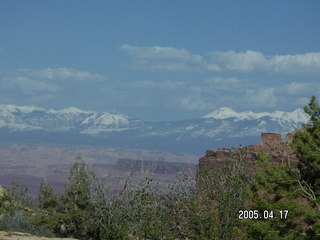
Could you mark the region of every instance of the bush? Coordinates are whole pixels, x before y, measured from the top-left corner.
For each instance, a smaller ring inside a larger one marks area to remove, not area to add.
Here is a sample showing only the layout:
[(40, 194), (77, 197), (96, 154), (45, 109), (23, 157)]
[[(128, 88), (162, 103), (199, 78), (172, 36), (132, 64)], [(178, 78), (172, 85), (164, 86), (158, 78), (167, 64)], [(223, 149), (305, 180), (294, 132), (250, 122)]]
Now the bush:
[(4, 231), (10, 231), (30, 233), (36, 235), (51, 237), (55, 236), (54, 235), (49, 229), (44, 227), (44, 226), (37, 227), (33, 224), (31, 220), (32, 216), (28, 216), (25, 212), (20, 210), (13, 213), (13, 215), (3, 215), (0, 221), (0, 229)]
[(34, 226), (32, 225), (27, 217), (23, 211), (17, 211), (12, 215), (6, 215), (1, 218), (0, 227), (5, 231), (13, 231), (22, 232), (33, 233), (35, 230)]

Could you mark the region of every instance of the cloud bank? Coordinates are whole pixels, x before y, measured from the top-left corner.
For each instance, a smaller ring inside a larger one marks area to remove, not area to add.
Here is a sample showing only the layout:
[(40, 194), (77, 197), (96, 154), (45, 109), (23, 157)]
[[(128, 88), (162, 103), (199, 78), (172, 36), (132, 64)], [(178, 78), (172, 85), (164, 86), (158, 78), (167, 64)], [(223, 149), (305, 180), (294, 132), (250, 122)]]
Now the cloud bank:
[(126, 44), (121, 46), (120, 49), (130, 55), (133, 59), (132, 67), (147, 70), (185, 71), (212, 72), (238, 72), (247, 74), (252, 73), (266, 73), (276, 75), (301, 76), (308, 77), (320, 77), (320, 52), (313, 52), (301, 54), (289, 55), (279, 55), (267, 56), (259, 52), (250, 50), (242, 52), (227, 51), (225, 52), (215, 52), (209, 53), (207, 58), (198, 54), (194, 54), (184, 49), (179, 49), (171, 47), (162, 47), (158, 46), (148, 47), (139, 47)]
[(245, 73), (262, 72), (285, 75), (317, 77), (320, 76), (320, 52), (291, 55), (284, 55), (266, 56), (259, 52), (253, 51), (247, 51), (238, 53), (233, 51), (229, 51), (227, 52), (215, 52), (211, 54), (211, 59), (207, 69), (214, 71), (233, 71)]
[(0, 72), (0, 97), (1, 95), (0, 101), (6, 101), (10, 103), (23, 102), (26, 104), (30, 104), (47, 103), (55, 99), (58, 101), (62, 102), (69, 98), (72, 101), (77, 101), (87, 94), (89, 90), (93, 91), (93, 89), (101, 86), (101, 84), (105, 83), (106, 78), (102, 75), (85, 71), (81, 71), (70, 68), (63, 67), (59, 68), (49, 68), (37, 70), (31, 69), (21, 69), (11, 72)]
[(201, 71), (204, 64), (204, 60), (202, 56), (193, 54), (186, 50), (169, 47), (162, 47), (158, 46), (150, 47), (138, 47), (126, 44), (120, 47), (120, 49), (133, 57), (134, 62), (132, 67), (148, 70), (156, 70), (179, 71)]

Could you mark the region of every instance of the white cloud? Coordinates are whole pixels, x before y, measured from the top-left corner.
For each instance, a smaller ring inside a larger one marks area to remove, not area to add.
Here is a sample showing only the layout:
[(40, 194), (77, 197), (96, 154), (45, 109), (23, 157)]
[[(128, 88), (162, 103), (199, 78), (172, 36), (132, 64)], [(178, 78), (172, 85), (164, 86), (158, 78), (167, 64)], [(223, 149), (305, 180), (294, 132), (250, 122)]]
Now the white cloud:
[(158, 70), (181, 71), (201, 71), (204, 64), (203, 57), (199, 55), (193, 54), (183, 49), (179, 49), (171, 47), (162, 47), (158, 46), (150, 47), (138, 47), (125, 44), (119, 48), (123, 51), (134, 57), (134, 67), (140, 68), (148, 70)]
[(294, 106), (296, 106), (300, 108), (308, 104), (310, 100), (311, 99), (306, 97), (302, 97), (298, 99), (294, 102)]
[(29, 93), (40, 92), (56, 92), (59, 88), (56, 86), (52, 84), (45, 82), (37, 80), (35, 80), (25, 77), (18, 77), (11, 79), (11, 86), (13, 87), (17, 87), (24, 91), (25, 92), (31, 94)]
[[(264, 82), (247, 79), (241, 79), (234, 77), (214, 77), (196, 81), (181, 82), (169, 81), (156, 82), (150, 81), (138, 81), (133, 83), (131, 87), (132, 89), (148, 90), (149, 97), (156, 99), (157, 104), (167, 108), (170, 101), (170, 107), (178, 108), (190, 111), (209, 110), (224, 106), (234, 107), (236, 109), (261, 111), (288, 110), (288, 107), (299, 107), (304, 106), (312, 95), (320, 95), (320, 83), (314, 82), (292, 82), (288, 84), (269, 85)], [(167, 90), (166, 92), (156, 90)]]
[(181, 106), (186, 109), (189, 110), (207, 110), (212, 108), (212, 105), (209, 104), (205, 101), (198, 97), (197, 98), (191, 97), (183, 97), (181, 100)]
[(208, 69), (214, 71), (236, 71), (246, 73), (261, 72), (265, 72), (273, 74), (288, 75), (293, 76), (297, 76), (320, 77), (320, 52), (310, 53), (291, 55), (284, 55), (266, 56), (259, 52), (251, 51), (239, 52), (229, 51), (227, 52), (215, 52), (211, 54), (212, 59), (208, 65)]
[[(266, 61), (265, 57), (260, 53), (259, 52), (249, 51), (237, 53), (233, 51), (228, 51), (226, 52), (215, 52), (211, 54), (212, 60), (208, 65), (208, 69), (214, 71), (221, 71), (226, 70), (246, 72), (251, 72), (255, 70), (259, 69), (263, 67)], [(213, 66), (215, 67), (210, 67)]]
[(181, 105), (184, 109), (191, 110), (211, 110), (218, 107), (229, 106), (236, 108), (252, 110), (253, 109), (273, 109), (279, 107), (279, 103), (282, 104), (280, 97), (282, 98), (283, 92), (271, 87), (265, 87), (257, 84), (250, 81), (236, 78), (231, 78), (213, 77), (215, 78), (206, 79), (201, 83), (193, 83), (188, 86), (187, 96), (180, 97), (181, 101)]
[(183, 49), (178, 49), (170, 47), (161, 47), (157, 46), (151, 47), (137, 47), (129, 45), (121, 45), (120, 49), (127, 52), (132, 55), (139, 58), (150, 59), (165, 59), (178, 60), (194, 62), (202, 62), (202, 58), (201, 56), (192, 54), (187, 51)]
[(308, 83), (298, 82), (292, 82), (286, 86), (287, 93), (294, 95), (297, 94), (305, 93), (308, 89), (309, 85)]
[(259, 88), (257, 89), (248, 89), (245, 94), (246, 99), (247, 97), (247, 101), (251, 106), (262, 107), (267, 107), (272, 108), (277, 106), (278, 98), (275, 94), (275, 89), (273, 88)]
[(292, 75), (314, 75), (319, 76), (320, 74), (320, 53), (304, 53), (306, 54), (288, 55), (278, 55), (273, 57), (269, 59), (270, 65), (273, 71), (277, 73), (277, 72)]
[(188, 92), (187, 90), (186, 92), (187, 96), (184, 96), (180, 98), (180, 101), (181, 105), (184, 109), (191, 110), (207, 110), (212, 109), (213, 105), (208, 100), (205, 95), (204, 92), (204, 88), (199, 86), (189, 86)]
[(286, 85), (285, 88), (285, 90), (288, 94), (293, 95), (312, 95), (320, 92), (320, 83), (314, 82), (291, 82), (291, 83)]
[(216, 77), (212, 77), (214, 78), (211, 78), (204, 80), (205, 87), (204, 90), (208, 92), (227, 91), (231, 91), (238, 90), (241, 88), (242, 88), (244, 80), (242, 80), (242, 81), (234, 77), (228, 78)]
[[(28, 100), (37, 99), (51, 99), (55, 96), (62, 96), (67, 93), (70, 96), (74, 96), (74, 88), (80, 89), (79, 82), (81, 82), (82, 89), (92, 89), (93, 82), (100, 82), (106, 78), (101, 75), (92, 73), (85, 71), (80, 71), (68, 68), (47, 68), (39, 70), (27, 69), (22, 69), (11, 72), (0, 72), (0, 83), (2, 90), (1, 95), (7, 95), (14, 94), (18, 98), (28, 98)], [(66, 82), (70, 82), (70, 84), (65, 84)]]
[(29, 77), (32, 78), (40, 79), (45, 80), (60, 80), (58, 79), (64, 80), (87, 81), (102, 81), (106, 79), (105, 77), (99, 74), (91, 73), (87, 71), (80, 71), (75, 69), (67, 68), (48, 68), (40, 70), (24, 69), (20, 70), (20, 73)]
[(320, 77), (320, 52), (311, 52), (302, 54), (288, 55), (275, 55), (267, 56), (259, 52), (250, 50), (242, 52), (229, 51), (223, 52), (214, 52), (209, 54), (209, 59), (207, 59), (203, 56), (192, 53), (184, 49), (179, 49), (171, 47), (162, 47), (158, 46), (148, 47), (138, 47), (126, 44), (121, 46), (120, 49), (133, 57), (133, 67), (145, 70), (189, 71), (208, 72), (239, 72), (248, 74), (251, 73), (265, 73), (279, 75), (299, 76), (308, 77)]
[(234, 77), (227, 78), (219, 77), (215, 77), (207, 79), (206, 78), (205, 83), (207, 83), (221, 85), (225, 85), (239, 83), (240, 81), (240, 80)]
[[(147, 80), (143, 80), (141, 81), (137, 81), (133, 83), (133, 86), (137, 88), (146, 89), (155, 89), (168, 90), (172, 90), (174, 89), (183, 87), (185, 85), (184, 82), (180, 81), (172, 81), (168, 80), (159, 82), (156, 82)], [(132, 88), (132, 85), (131, 86)]]

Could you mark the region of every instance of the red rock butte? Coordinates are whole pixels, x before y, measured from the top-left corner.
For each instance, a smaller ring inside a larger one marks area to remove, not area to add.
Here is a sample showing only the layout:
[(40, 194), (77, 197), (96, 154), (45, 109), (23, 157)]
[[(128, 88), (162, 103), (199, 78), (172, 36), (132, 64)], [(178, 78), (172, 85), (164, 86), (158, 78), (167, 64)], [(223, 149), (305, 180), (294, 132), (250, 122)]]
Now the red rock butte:
[[(245, 160), (251, 165), (255, 165), (258, 157), (258, 152), (264, 152), (268, 154), (272, 163), (280, 163), (289, 160), (290, 164), (296, 165), (298, 164), (298, 160), (290, 146), (291, 141), (292, 143), (293, 136), (297, 131), (293, 132), (286, 134), (284, 141), (282, 139), (281, 134), (275, 133), (261, 133), (262, 141), (256, 144), (241, 148), (245, 153)], [(223, 149), (210, 150), (206, 151), (206, 155), (204, 157), (200, 158), (198, 166), (200, 171), (208, 168), (209, 167), (214, 169), (216, 168), (220, 168), (224, 165), (224, 161), (229, 158), (231, 153), (231, 149), (221, 148)]]

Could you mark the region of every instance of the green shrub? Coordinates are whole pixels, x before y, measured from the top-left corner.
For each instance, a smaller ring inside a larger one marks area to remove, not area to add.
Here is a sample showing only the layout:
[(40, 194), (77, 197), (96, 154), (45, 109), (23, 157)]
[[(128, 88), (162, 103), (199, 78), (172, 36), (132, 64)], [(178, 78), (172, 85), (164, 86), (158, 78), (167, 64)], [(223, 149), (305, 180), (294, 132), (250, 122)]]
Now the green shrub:
[(24, 211), (21, 210), (14, 212), (13, 215), (3, 215), (0, 221), (0, 229), (4, 231), (10, 231), (30, 233), (35, 235), (42, 236), (46, 236), (50, 237), (54, 236), (52, 232), (47, 228), (43, 226), (36, 227), (32, 222), (32, 216), (28, 216)]
[(17, 211), (12, 214), (14, 215), (4, 215), (1, 219), (0, 225), (2, 230), (7, 231), (15, 231), (22, 232), (33, 233), (35, 230), (34, 226), (31, 224), (28, 218), (23, 211)]

